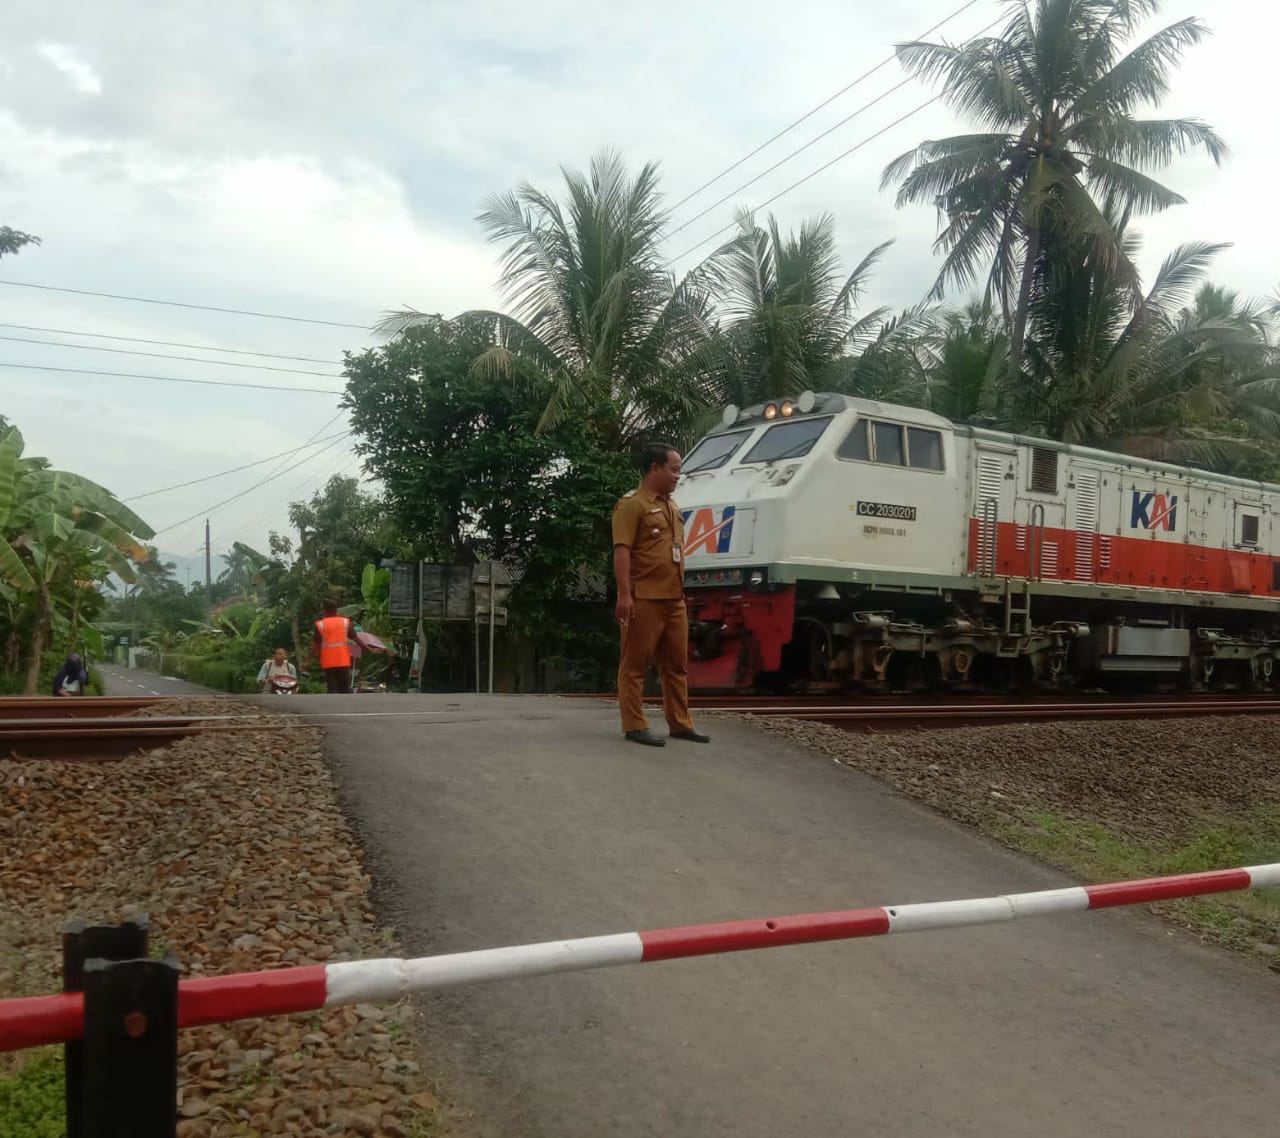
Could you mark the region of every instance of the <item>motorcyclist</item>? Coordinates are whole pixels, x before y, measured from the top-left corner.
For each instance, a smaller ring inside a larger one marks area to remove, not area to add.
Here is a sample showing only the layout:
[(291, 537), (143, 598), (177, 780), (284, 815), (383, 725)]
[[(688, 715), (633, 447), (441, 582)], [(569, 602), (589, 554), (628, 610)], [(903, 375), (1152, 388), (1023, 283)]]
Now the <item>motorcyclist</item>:
[(287, 677), (296, 683), (297, 675), (295, 667), (288, 659), (288, 654), (286, 649), (282, 647), (276, 647), (273, 656), (264, 662), (257, 676), (258, 684), (261, 689), (266, 689), (273, 679)]

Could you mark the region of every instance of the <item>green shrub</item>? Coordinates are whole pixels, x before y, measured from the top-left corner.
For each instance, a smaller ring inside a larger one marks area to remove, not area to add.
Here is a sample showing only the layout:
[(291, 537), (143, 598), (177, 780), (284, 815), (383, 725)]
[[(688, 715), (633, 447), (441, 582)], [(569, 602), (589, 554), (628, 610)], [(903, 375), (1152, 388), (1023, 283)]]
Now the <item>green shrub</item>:
[(256, 677), (259, 665), (247, 665), (243, 662), (215, 657), (188, 656), (184, 658), (185, 676), (190, 682), (218, 690), (233, 693), (248, 693), (258, 691)]
[(152, 656), (144, 662), (140, 657), (140, 666), (148, 666), (154, 671), (157, 663), (161, 674), (217, 690), (235, 694), (257, 692), (256, 676), (262, 660), (249, 661), (220, 655), (206, 655), (166, 653), (159, 662)]
[(65, 1138), (64, 1077), (62, 1057), (59, 1050), (50, 1049), (25, 1056), (16, 1074), (0, 1079), (0, 1138)]

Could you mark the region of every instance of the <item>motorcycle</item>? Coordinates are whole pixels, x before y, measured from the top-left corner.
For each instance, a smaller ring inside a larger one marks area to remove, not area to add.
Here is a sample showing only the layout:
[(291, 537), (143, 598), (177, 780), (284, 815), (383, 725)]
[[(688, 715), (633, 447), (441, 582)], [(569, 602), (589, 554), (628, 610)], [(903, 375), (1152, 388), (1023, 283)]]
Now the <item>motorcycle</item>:
[(273, 677), (268, 681), (268, 688), (271, 694), (288, 695), (296, 693), (298, 686), (298, 680), (292, 676), (282, 675)]

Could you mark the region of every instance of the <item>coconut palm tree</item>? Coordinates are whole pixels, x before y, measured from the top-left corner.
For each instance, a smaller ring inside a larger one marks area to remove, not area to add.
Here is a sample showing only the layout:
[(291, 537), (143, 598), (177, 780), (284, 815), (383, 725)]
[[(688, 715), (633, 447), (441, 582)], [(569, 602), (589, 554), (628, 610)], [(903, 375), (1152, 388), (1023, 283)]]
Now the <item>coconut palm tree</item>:
[(972, 302), (962, 309), (946, 312), (936, 339), (935, 357), (927, 378), (928, 408), (955, 421), (994, 420), (999, 413), (1008, 347), (1008, 338), (1001, 318), (987, 304)]
[[(1026, 381), (1007, 393), (1005, 409), (1015, 428), (1147, 457), (1227, 469), (1273, 456), (1280, 433), (1280, 381), (1275, 380), (1276, 353), (1269, 340), (1270, 325), (1264, 307), (1204, 283), (1204, 275), (1223, 246), (1192, 242), (1173, 251), (1165, 260), (1148, 291), (1133, 305), (1127, 275), (1081, 251), (1061, 255), (1032, 306), (1032, 324), (1053, 333), (1028, 342)], [(1138, 245), (1122, 220), (1114, 225), (1129, 258)]]
[[(531, 373), (550, 384), (552, 394), (542, 423), (549, 428), (569, 413), (588, 420), (605, 446), (625, 448), (636, 444), (658, 423), (670, 431), (690, 423), (707, 405), (697, 354), (712, 331), (708, 270), (701, 265), (679, 281), (664, 268), (660, 250), (663, 222), (656, 165), (647, 164), (632, 178), (617, 155), (606, 151), (592, 160), (588, 174), (565, 171), (566, 202), (528, 184), (489, 199), (479, 219), (493, 241), (503, 244), (501, 287), (512, 311), (481, 313), (494, 327), (495, 345), (476, 362), (479, 368), (514, 377)], [(412, 309), (389, 315), (378, 328), (393, 335), (428, 318)]]
[(858, 316), (857, 307), (873, 269), (890, 243), (879, 244), (846, 276), (841, 275), (833, 219), (829, 214), (802, 224), (798, 231), (782, 235), (775, 217), (758, 227), (752, 214), (744, 211), (738, 216), (739, 234), (713, 254), (715, 302), (727, 321), (717, 340), (718, 402), (744, 405), (822, 385), (836, 363), (855, 355), (873, 341), (887, 313), (883, 308)]
[(888, 164), (881, 184), (900, 183), (897, 205), (931, 202), (946, 221), (935, 247), (945, 255), (933, 292), (976, 281), (985, 266), (987, 300), (999, 304), (1010, 328), (1009, 375), (1019, 376), (1031, 302), (1045, 273), (1055, 234), (1072, 236), (1072, 248), (1087, 246), (1093, 259), (1137, 293), (1137, 274), (1095, 197), (1112, 198), (1128, 213), (1155, 212), (1184, 201), (1179, 195), (1143, 172), (1199, 147), (1219, 164), (1227, 150), (1212, 128), (1194, 119), (1151, 120), (1134, 117), (1145, 105), (1158, 103), (1168, 90), (1171, 71), (1185, 49), (1201, 42), (1208, 30), (1195, 18), (1177, 21), (1131, 48), (1125, 48), (1141, 20), (1156, 10), (1156, 0), (1010, 0), (1011, 15), (1000, 36), (978, 38), (959, 46), (918, 41), (899, 46), (898, 55), (907, 70), (923, 80), (942, 83), (942, 99), (977, 124), (981, 132), (926, 142)]
[(0, 256), (14, 254), (25, 245), (32, 244), (38, 245), (41, 241), (38, 237), (15, 230), (6, 226), (0, 226)]
[(137, 584), (136, 588), (146, 594), (156, 594), (181, 587), (175, 576), (176, 563), (164, 560), (156, 546), (145, 544), (146, 557), (138, 562), (136, 566)]

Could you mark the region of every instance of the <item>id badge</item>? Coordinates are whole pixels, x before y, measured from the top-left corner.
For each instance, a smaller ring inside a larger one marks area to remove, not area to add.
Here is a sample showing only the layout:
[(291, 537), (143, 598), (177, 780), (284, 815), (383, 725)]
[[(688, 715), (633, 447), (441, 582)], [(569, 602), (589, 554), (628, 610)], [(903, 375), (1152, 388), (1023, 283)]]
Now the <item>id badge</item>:
[(671, 550), (673, 562), (680, 563), (682, 559), (682, 553), (681, 548), (677, 545), (673, 545)]

